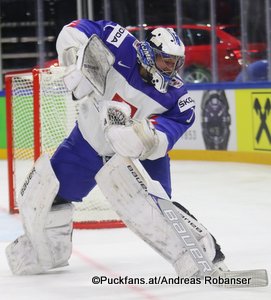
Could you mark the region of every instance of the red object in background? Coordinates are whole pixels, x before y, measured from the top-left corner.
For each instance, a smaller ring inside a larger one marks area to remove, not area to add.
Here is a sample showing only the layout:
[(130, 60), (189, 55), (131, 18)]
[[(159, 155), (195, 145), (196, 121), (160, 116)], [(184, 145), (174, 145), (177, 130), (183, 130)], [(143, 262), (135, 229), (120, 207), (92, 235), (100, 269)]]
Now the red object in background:
[[(266, 58), (266, 53), (267, 47), (266, 43), (260, 42), (254, 43), (256, 42), (252, 43), (248, 43), (247, 56), (247, 63), (252, 63), (258, 60), (261, 60)], [(240, 41), (241, 39), (241, 34), (240, 27), (237, 25), (232, 24), (228, 24), (226, 25), (220, 25), (219, 24), (218, 29), (222, 30), (227, 33), (235, 37)], [(241, 53), (241, 48), (240, 51)]]
[[(211, 45), (211, 27), (206, 25), (187, 24), (181, 27), (181, 36), (186, 48), (185, 64), (182, 70), (182, 76), (185, 81), (191, 83), (199, 83), (210, 82), (212, 78), (211, 73), (211, 56), (212, 52)], [(234, 81), (237, 76), (240, 72), (242, 68), (242, 58), (240, 36), (240, 28), (236, 25), (219, 25), (216, 30), (217, 40), (217, 52), (218, 74), (218, 81)], [(266, 53), (266, 43), (248, 43), (247, 60), (247, 64), (264, 58)], [(146, 35), (155, 28), (162, 27), (170, 27), (177, 30), (177, 25), (152, 25), (152, 26), (143, 26)], [(139, 39), (140, 26), (130, 26), (126, 28)], [(46, 62), (45, 67), (49, 67), (52, 65), (58, 65), (57, 59)]]
[[(186, 82), (195, 82), (193, 83), (207, 82), (211, 81), (211, 27), (206, 25), (187, 24), (181, 26), (181, 38), (186, 47), (186, 53), (185, 64), (183, 70), (183, 77)], [(216, 27), (217, 43), (218, 75), (220, 81), (233, 81), (242, 69), (242, 58), (240, 36), (240, 28), (236, 25), (220, 25)], [(265, 56), (266, 44), (262, 43), (250, 43), (248, 46), (247, 64), (256, 60), (261, 59)], [(143, 26), (144, 30), (147, 34), (154, 29), (160, 27), (170, 27), (177, 30), (177, 25), (156, 25), (154, 26)], [(137, 26), (126, 28), (138, 38), (140, 27)]]
[(59, 66), (59, 64), (58, 59), (53, 59), (55, 60), (51, 60), (46, 62), (45, 61), (44, 68), (48, 68), (52, 66)]

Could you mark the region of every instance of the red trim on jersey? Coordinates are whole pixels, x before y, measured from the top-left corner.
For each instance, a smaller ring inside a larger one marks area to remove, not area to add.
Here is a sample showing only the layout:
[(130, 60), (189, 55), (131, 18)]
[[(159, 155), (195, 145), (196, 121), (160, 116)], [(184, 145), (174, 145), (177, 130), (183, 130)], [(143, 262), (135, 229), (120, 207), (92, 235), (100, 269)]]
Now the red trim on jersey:
[(134, 106), (128, 102), (123, 99), (120, 95), (116, 93), (113, 97), (112, 100), (115, 101), (119, 102), (123, 102), (129, 105), (131, 109), (131, 116), (133, 119), (133, 117), (138, 109), (138, 108)]
[(159, 124), (158, 123), (156, 120), (158, 116), (155, 115), (151, 116), (150, 121), (153, 125)]
[(73, 21), (66, 26), (68, 27), (76, 27), (77, 25), (80, 21), (81, 20), (75, 20), (77, 21)]

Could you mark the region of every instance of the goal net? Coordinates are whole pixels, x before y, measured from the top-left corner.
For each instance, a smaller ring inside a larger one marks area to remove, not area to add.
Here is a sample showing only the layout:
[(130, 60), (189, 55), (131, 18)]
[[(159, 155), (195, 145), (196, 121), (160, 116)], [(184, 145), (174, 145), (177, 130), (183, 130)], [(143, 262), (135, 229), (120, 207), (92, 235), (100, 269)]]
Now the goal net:
[[(72, 100), (71, 94), (65, 87), (63, 80), (63, 73), (61, 67), (55, 67), (48, 69), (35, 69), (31, 72), (26, 72), (7, 74), (5, 80), (6, 88), (7, 110), (7, 143), (8, 163), (9, 185), (9, 195), (10, 213), (18, 212), (16, 201), (16, 197), (23, 183), (28, 172), (31, 168), (35, 160), (43, 153), (47, 153), (51, 156), (64, 138), (68, 136), (74, 126), (78, 112), (78, 102)], [(117, 215), (113, 210), (96, 186), (87, 197), (81, 203), (75, 203), (74, 228), (111, 228), (124, 226)]]

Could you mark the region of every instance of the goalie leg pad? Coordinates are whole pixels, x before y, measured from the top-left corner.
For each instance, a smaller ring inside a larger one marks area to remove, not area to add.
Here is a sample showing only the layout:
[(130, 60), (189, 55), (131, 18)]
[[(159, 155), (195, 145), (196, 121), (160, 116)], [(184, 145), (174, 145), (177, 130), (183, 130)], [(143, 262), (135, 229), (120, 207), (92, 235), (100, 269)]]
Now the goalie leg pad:
[(52, 206), (52, 204), (59, 189), (59, 183), (52, 168), (48, 155), (44, 154), (35, 163), (27, 177), (20, 191), (17, 201), (25, 232), (37, 254), (40, 264), (49, 269), (52, 267), (53, 262), (51, 261), (51, 257), (46, 236), (44, 235), (44, 231), (48, 214)]
[[(229, 270), (223, 262), (225, 257), (215, 239), (202, 224), (200, 224), (194, 216), (189, 213), (189, 211), (184, 208), (181, 204), (177, 202), (173, 202), (176, 207), (177, 207), (180, 214), (183, 219), (187, 221), (190, 229), (207, 255), (213, 263), (217, 265), (219, 264), (223, 265), (223, 270)], [(182, 274), (185, 270), (189, 270), (185, 272), (191, 273), (192, 271), (190, 261), (191, 259), (187, 252), (174, 266), (178, 274)]]
[[(17, 250), (26, 247), (29, 251), (29, 255), (33, 258), (32, 263), (29, 263), (30, 258), (26, 253), (19, 256), (18, 262), (21, 262), (21, 266), (14, 267), (14, 272), (25, 274), (30, 269), (29, 265), (38, 263), (39, 267), (33, 267), (33, 273), (40, 273), (62, 264), (58, 254), (58, 249), (62, 249), (62, 256), (67, 260), (67, 250), (60, 247), (55, 237), (59, 238), (59, 243), (63, 243), (64, 237), (63, 231), (70, 232), (72, 216), (72, 204), (67, 205), (65, 208), (61, 206), (56, 206), (52, 208), (52, 204), (56, 196), (59, 189), (59, 183), (52, 168), (48, 155), (42, 155), (35, 163), (32, 169), (28, 175), (21, 189), (17, 200), (22, 221), (26, 237), (20, 237), (16, 243), (7, 248), (7, 255), (11, 266), (14, 266), (12, 255), (16, 256)], [(22, 263), (25, 257), (26, 264)], [(34, 249), (30, 251), (30, 245)], [(21, 272), (17, 270), (21, 268)]]
[[(139, 173), (138, 169), (139, 165), (135, 165), (131, 159), (122, 157), (115, 155), (98, 173), (95, 178), (100, 189), (127, 226), (172, 264), (175, 268), (179, 276), (185, 277), (194, 275), (198, 270), (192, 259), (188, 254), (181, 240), (177, 238), (176, 234), (166, 220), (150, 195), (151, 194), (155, 195), (155, 191), (148, 190), (148, 182), (149, 178), (144, 169), (140, 163), (141, 169)], [(165, 197), (166, 197), (166, 192), (157, 186), (156, 192)], [(207, 254), (211, 260), (214, 258), (214, 251), (208, 251)], [(197, 233), (203, 242), (204, 234)], [(188, 260), (188, 265), (183, 264), (184, 258)]]
[(46, 220), (46, 219), (59, 188), (59, 183), (52, 168), (48, 155), (43, 155), (36, 161), (33, 167), (29, 173), (20, 191), (17, 201), (24, 228), (27, 234), (31, 240), (31, 236), (36, 234), (37, 231), (43, 230)]
[(72, 222), (74, 210), (74, 205), (71, 203), (66, 203), (64, 204), (54, 205), (49, 213), (48, 218), (46, 223), (45, 232), (48, 238), (49, 245), (52, 258), (53, 264), (52, 268), (62, 267), (63, 266), (68, 265), (68, 259), (70, 258), (72, 251), (72, 238), (73, 224)]
[(174, 205), (177, 206), (179, 212), (181, 216), (188, 224), (190, 228), (190, 229), (196, 238), (200, 243), (203, 249), (208, 255), (210, 257), (214, 258), (216, 254), (216, 246), (214, 238), (212, 236), (205, 227), (201, 224), (191, 215), (190, 215), (188, 211), (185, 212), (184, 208), (178, 203), (174, 202)]
[(26, 275), (39, 274), (45, 272), (38, 262), (38, 259), (35, 251), (29, 239), (26, 235), (22, 235), (15, 240), (7, 246), (6, 251), (6, 255), (9, 266), (13, 274), (18, 275)]
[[(45, 265), (43, 263), (43, 259), (39, 255), (26, 234), (22, 235), (6, 247), (6, 253), (7, 259), (12, 273), (16, 275), (31, 275), (44, 273), (49, 269), (61, 267), (68, 265), (68, 260), (70, 257), (72, 250), (72, 242), (71, 238), (72, 234), (72, 226), (73, 204), (69, 203), (67, 204), (55, 205), (49, 213), (46, 224), (44, 234), (40, 239), (45, 239), (47, 244), (46, 248), (50, 250), (46, 255), (50, 256), (51, 266)], [(44, 240), (40, 242), (44, 245)], [(39, 241), (35, 242), (39, 244)]]

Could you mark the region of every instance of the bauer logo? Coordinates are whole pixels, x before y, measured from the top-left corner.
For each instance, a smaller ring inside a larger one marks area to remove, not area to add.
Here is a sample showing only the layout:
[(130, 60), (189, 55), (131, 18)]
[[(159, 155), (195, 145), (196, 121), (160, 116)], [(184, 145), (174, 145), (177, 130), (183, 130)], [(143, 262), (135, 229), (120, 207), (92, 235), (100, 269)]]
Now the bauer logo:
[(170, 209), (165, 209), (165, 207), (163, 208), (162, 204), (163, 203), (159, 202), (158, 203), (162, 209), (164, 216), (169, 220), (177, 234), (181, 239), (186, 248), (190, 253), (196, 263), (197, 266), (203, 274), (212, 271), (212, 265), (209, 264), (208, 260), (206, 260), (201, 251), (198, 247), (194, 241), (193, 237), (183, 224), (186, 223), (179, 220), (181, 216), (177, 214), (174, 210)]
[(24, 195), (26, 188), (27, 190), (28, 184), (29, 186), (30, 180), (31, 180), (33, 176), (36, 171), (35, 166), (30, 172), (25, 181), (21, 189), (20, 193), (23, 198), (23, 194)]
[(253, 141), (254, 149), (256, 150), (271, 151), (271, 93), (252, 93), (252, 111), (253, 109), (252, 118)]
[(118, 48), (122, 43), (124, 39), (128, 34), (128, 31), (124, 28), (119, 25), (116, 25), (113, 30), (108, 37), (106, 41), (111, 44)]
[(131, 173), (135, 179), (139, 184), (145, 192), (147, 192), (147, 188), (142, 178), (139, 176), (131, 165), (128, 165), (127, 167), (128, 169)]
[(194, 107), (195, 106), (195, 102), (194, 101), (191, 97), (186, 94), (184, 95), (178, 100), (178, 105), (181, 113), (182, 112), (183, 112), (190, 108)]

